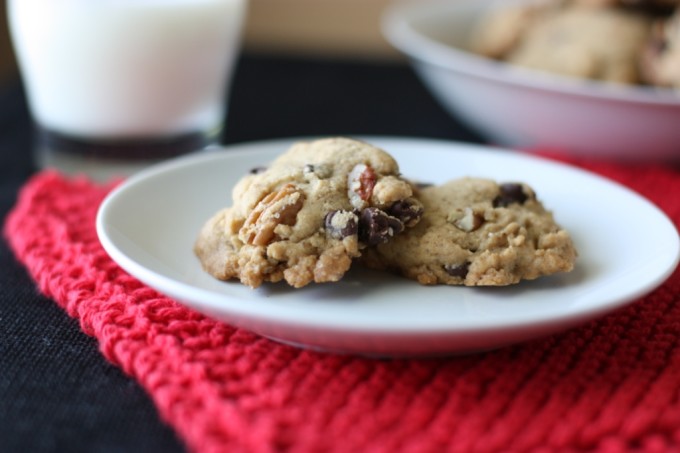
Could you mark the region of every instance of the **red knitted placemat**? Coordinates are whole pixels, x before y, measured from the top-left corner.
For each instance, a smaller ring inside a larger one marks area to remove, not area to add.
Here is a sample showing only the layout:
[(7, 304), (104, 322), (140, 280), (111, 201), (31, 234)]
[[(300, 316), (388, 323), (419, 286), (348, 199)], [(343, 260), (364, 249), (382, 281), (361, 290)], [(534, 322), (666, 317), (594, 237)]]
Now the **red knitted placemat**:
[[(84, 179), (69, 180), (53, 172), (43, 172), (27, 183), (5, 224), (5, 237), (44, 293), (80, 321), (83, 330), (96, 338), (105, 357), (141, 383), (154, 401), (163, 419), (172, 426), (193, 452), (338, 451), (386, 452), (407, 451), (421, 452), (570, 451), (676, 451), (680, 449), (680, 271), (676, 271), (663, 286), (641, 300), (602, 319), (551, 337), (482, 354), (439, 359), (377, 360), (299, 350), (214, 321), (185, 308), (131, 278), (109, 259), (97, 240), (94, 224), (97, 207), (112, 186), (101, 186)], [(631, 166), (580, 161), (575, 163), (617, 180), (649, 197), (680, 225), (680, 170), (654, 165)]]

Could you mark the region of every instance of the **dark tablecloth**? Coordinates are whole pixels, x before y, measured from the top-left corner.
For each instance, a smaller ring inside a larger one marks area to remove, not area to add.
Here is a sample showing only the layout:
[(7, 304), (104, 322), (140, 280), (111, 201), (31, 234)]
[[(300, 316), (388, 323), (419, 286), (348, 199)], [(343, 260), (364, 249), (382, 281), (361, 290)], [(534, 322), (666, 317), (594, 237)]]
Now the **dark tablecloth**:
[[(77, 324), (50, 300), (40, 295), (22, 266), (17, 262), (4, 241), (0, 241), (0, 452), (126, 452), (153, 451), (172, 452), (185, 450), (171, 429), (160, 421), (154, 407), (137, 383), (105, 360), (98, 351), (95, 340), (82, 333)], [(441, 138), (480, 143), (480, 138), (447, 115), (425, 89), (407, 66), (395, 63), (329, 61), (246, 55), (240, 60), (232, 89), (228, 123), (223, 140), (226, 144), (271, 138), (314, 135), (391, 135)], [(0, 92), (0, 215), (4, 218), (15, 202), (18, 189), (35, 171), (31, 159), (31, 124), (22, 87), (17, 81)]]

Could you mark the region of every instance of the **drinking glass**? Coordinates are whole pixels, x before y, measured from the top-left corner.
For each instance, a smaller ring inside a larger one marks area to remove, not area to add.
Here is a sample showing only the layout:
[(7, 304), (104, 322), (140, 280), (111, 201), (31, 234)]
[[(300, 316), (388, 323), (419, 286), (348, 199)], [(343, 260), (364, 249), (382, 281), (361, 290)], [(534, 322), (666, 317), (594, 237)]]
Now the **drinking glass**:
[(34, 150), (38, 167), (55, 167), (68, 173), (81, 172), (100, 178), (117, 173), (127, 173), (165, 158), (208, 148), (218, 142), (226, 116), (228, 91), (235, 60), (238, 54), (246, 7), (244, 0), (8, 0), (8, 17), (11, 36), (36, 131)]

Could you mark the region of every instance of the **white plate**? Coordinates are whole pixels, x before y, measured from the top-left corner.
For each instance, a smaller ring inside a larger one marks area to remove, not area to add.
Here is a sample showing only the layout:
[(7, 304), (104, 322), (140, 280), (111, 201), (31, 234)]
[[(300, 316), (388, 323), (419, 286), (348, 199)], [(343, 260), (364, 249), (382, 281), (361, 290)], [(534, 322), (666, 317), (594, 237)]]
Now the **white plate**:
[(263, 165), (288, 148), (290, 139), (231, 146), (222, 151), (191, 156), (164, 163), (134, 176), (111, 193), (100, 207), (96, 228), (104, 248), (120, 266), (146, 284), (196, 310), (220, 320), (284, 342), (319, 349), (373, 355), (431, 355), (469, 352), (503, 346), (572, 327), (629, 303), (661, 284), (678, 264), (680, 243), (676, 229), (660, 210), (632, 191), (595, 175), (568, 166), (507, 151), (443, 141), (370, 137), (364, 139), (389, 151), (398, 161), (404, 176), (436, 183), (467, 175), (493, 178), (500, 181), (525, 181), (534, 187), (543, 203), (555, 213), (557, 221), (570, 231), (580, 254), (575, 271), (503, 288), (426, 287), (399, 277), (355, 268), (340, 283), (312, 285), (296, 290), (284, 284), (266, 284), (255, 291), (236, 282), (219, 282), (203, 272), (191, 248), (201, 226), (217, 210), (231, 204), (231, 187), (251, 168)]

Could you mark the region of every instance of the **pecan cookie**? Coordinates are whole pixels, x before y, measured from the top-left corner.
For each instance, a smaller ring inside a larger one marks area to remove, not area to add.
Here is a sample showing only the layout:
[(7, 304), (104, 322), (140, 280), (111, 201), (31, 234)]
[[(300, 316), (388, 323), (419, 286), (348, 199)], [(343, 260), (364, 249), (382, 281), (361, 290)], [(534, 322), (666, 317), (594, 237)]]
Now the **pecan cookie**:
[(367, 251), (361, 259), (368, 267), (396, 271), (425, 285), (439, 284), (477, 286), (496, 286), (514, 284), (523, 279), (534, 279), (540, 276), (572, 270), (577, 254), (568, 233), (556, 224), (550, 212), (546, 211), (531, 188), (525, 184), (515, 183), (501, 184), (485, 179), (464, 178), (441, 185), (424, 188), (418, 195), (424, 206), (424, 213), (419, 224), (394, 240)]
[(296, 144), (265, 168), (257, 169), (242, 178), (233, 189), (233, 206), (222, 210), (206, 223), (198, 237), (194, 249), (206, 271), (220, 280), (237, 278), (243, 283), (254, 288), (264, 283), (284, 280), (294, 287), (301, 287), (313, 282), (331, 282), (339, 280), (365, 248), (388, 242), (395, 236), (419, 222), (423, 206), (414, 198), (411, 184), (400, 177), (397, 162), (384, 151), (363, 142), (345, 138), (332, 138)]

